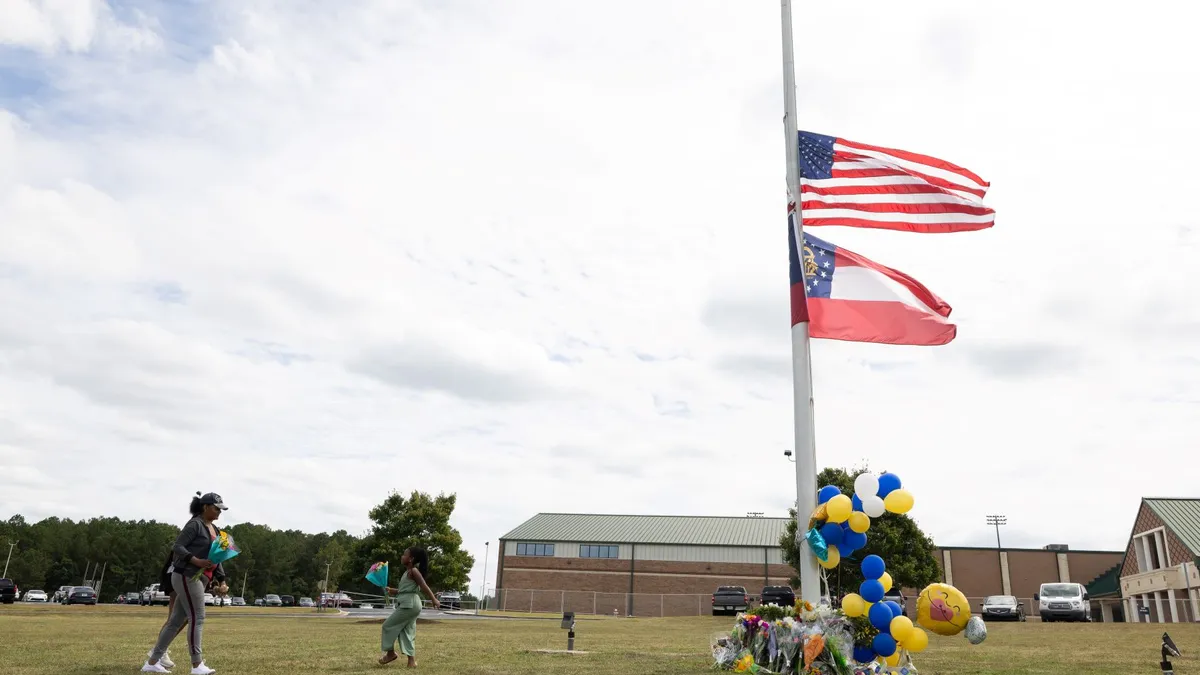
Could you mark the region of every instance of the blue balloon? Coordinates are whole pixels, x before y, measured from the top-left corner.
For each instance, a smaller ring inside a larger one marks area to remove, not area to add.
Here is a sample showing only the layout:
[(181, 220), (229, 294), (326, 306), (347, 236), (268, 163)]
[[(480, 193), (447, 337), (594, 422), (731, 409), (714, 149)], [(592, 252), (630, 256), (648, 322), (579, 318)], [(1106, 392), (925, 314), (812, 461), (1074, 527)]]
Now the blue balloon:
[(860, 594), (866, 602), (879, 603), (882, 599), (884, 595), (884, 588), (881, 582), (869, 579), (860, 584)]
[(903, 609), (900, 604), (894, 601), (889, 600), (881, 603), (889, 608), (893, 616), (893, 618), (898, 617), (903, 615)]
[(866, 533), (859, 533), (851, 530), (844, 531), (842, 539), (842, 544), (839, 548), (840, 551), (846, 548), (856, 550), (864, 548), (867, 543), (867, 537)]
[(863, 505), (861, 499), (855, 494), (852, 498), (852, 511), (863, 511)]
[(897, 647), (895, 639), (889, 633), (881, 632), (873, 638), (872, 647), (878, 656), (889, 657), (895, 653)]
[(894, 617), (891, 608), (884, 603), (877, 602), (870, 607), (868, 617), (872, 626), (886, 633), (890, 630), (890, 623)]
[(877, 555), (869, 555), (862, 561), (861, 568), (864, 578), (873, 580), (878, 579), (885, 573), (886, 567), (882, 558)]
[(901, 479), (895, 474), (887, 472), (880, 475), (878, 480), (879, 486), (877, 494), (880, 498), (884, 498), (891, 492), (902, 487)]
[(823, 504), (827, 502), (833, 497), (841, 494), (840, 488), (830, 485), (828, 486), (822, 487), (818, 493), (818, 504)]
[(853, 655), (854, 661), (860, 664), (867, 664), (875, 658), (875, 651), (870, 647), (860, 646), (856, 645), (853, 650)]
[(827, 545), (840, 545), (844, 539), (844, 534), (842, 529), (839, 524), (833, 523), (827, 523), (820, 528), (821, 534)]

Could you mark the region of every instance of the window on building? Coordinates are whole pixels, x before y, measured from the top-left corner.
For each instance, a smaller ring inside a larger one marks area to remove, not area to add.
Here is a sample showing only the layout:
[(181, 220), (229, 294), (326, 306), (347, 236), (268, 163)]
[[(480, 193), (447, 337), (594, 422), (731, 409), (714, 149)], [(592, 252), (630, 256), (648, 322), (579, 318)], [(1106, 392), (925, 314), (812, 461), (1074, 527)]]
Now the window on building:
[(554, 544), (536, 543), (517, 543), (517, 556), (555, 556)]
[(604, 558), (615, 559), (619, 557), (619, 547), (615, 545), (580, 545), (580, 557), (587, 558)]

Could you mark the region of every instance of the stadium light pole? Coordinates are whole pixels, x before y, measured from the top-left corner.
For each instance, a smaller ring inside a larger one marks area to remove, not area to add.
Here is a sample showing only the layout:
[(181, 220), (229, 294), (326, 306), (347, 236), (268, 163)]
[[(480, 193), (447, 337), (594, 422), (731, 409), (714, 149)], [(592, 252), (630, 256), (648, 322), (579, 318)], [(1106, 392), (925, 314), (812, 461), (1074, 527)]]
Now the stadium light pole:
[(999, 527), (1006, 524), (1006, 516), (1002, 515), (988, 515), (986, 517), (988, 525), (994, 526), (996, 530), (997, 549), (1001, 551), (1001, 545)]
[[(1002, 515), (986, 515), (987, 524), (994, 526), (996, 531), (997, 546), (998, 564), (1003, 576), (1004, 562), (1003, 557), (1003, 553), (1000, 540), (999, 527), (1006, 524), (1006, 516)], [(1004, 591), (1003, 586), (1001, 591)]]

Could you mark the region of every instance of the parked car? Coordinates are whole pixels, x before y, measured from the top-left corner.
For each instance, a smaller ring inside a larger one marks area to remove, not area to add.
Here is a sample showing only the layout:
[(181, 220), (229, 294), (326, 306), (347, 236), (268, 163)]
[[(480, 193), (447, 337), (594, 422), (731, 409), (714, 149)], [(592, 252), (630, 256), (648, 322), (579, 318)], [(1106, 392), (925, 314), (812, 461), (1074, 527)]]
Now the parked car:
[(150, 585), (142, 591), (140, 604), (145, 605), (154, 605), (158, 604), (165, 605), (169, 605), (169, 598), (165, 590), (160, 589), (160, 584), (156, 583)]
[(279, 595), (273, 594), (267, 594), (264, 599), (264, 606), (273, 607), (282, 607), (282, 601)]
[(461, 594), (456, 591), (444, 591), (438, 595), (438, 600), (442, 609), (458, 610), (461, 609)]
[(354, 608), (355, 601), (348, 594), (344, 593), (337, 593), (337, 603), (338, 607), (347, 607)]
[(764, 586), (759, 600), (763, 605), (772, 604), (782, 607), (793, 607), (795, 604), (795, 597), (794, 590), (788, 586)]
[(893, 601), (900, 605), (902, 609), (902, 615), (908, 617), (906, 597), (899, 588), (893, 587), (893, 588), (884, 593), (883, 601)]
[(282, 604), (281, 606), (287, 607), (291, 607), (295, 605), (295, 601), (294, 596), (290, 595), (281, 595), (280, 598)]
[(1080, 583), (1043, 583), (1039, 589), (1039, 593), (1034, 595), (1034, 601), (1038, 603), (1039, 614), (1042, 620), (1048, 622), (1062, 620), (1088, 622), (1092, 621), (1089, 595)]
[(24, 596), (24, 602), (38, 602), (45, 603), (49, 601), (48, 595), (45, 591), (39, 590), (28, 590)]
[(97, 605), (98, 599), (95, 590), (87, 586), (81, 586), (77, 587), (73, 587), (68, 595), (65, 604), (70, 605), (74, 604)]
[(20, 592), (18, 586), (12, 579), (6, 578), (0, 578), (0, 603), (7, 604), (13, 604), (20, 596)]
[(265, 606), (265, 602), (263, 598), (258, 598), (254, 600), (254, 606), (259, 607)]
[(55, 603), (64, 603), (72, 587), (70, 586), (60, 586), (53, 596), (51, 601)]
[(1015, 596), (1007, 595), (985, 597), (981, 609), (981, 616), (986, 621), (1000, 620), (1025, 621), (1026, 619), (1023, 607), (1023, 603), (1019, 602)]
[(313, 599), (306, 597), (300, 597), (297, 603), (299, 607), (308, 607), (310, 608), (315, 606)]
[(720, 586), (712, 596), (712, 614), (730, 613), (734, 614), (746, 611), (751, 603), (744, 587), (740, 586)]
[(232, 597), (231, 600), (231, 606), (239, 607), (243, 607), (247, 604), (244, 598), (240, 597)]
[(216, 598), (213, 594), (209, 593), (204, 593), (204, 597), (203, 601), (205, 606), (214, 606), (216, 603)]

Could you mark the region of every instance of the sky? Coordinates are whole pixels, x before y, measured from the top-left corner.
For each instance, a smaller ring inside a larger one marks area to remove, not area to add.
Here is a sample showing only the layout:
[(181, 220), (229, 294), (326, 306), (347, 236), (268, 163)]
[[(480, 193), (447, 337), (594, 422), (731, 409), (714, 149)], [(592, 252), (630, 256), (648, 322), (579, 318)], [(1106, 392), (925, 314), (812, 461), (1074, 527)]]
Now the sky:
[[(793, 446), (779, 3), (673, 0), (578, 3), (520, 1), (2, 0), (0, 86), (0, 515), (180, 519), (193, 491), (219, 491), (231, 507), (227, 519), (314, 531), (368, 531), (367, 511), (393, 490), (457, 493), (453, 522), (478, 561), (471, 583), (480, 585), (486, 541), (494, 577), (497, 538), (538, 512), (783, 516), (795, 497), (794, 469), (782, 453)], [(802, 129), (944, 157), (992, 181), (993, 230), (938, 236), (825, 227), (813, 234), (915, 276), (954, 307), (958, 339), (936, 349), (815, 341), (813, 351), (818, 465), (893, 470), (917, 498), (912, 515), (939, 545), (991, 545), (987, 514), (1006, 514), (1005, 545), (1122, 549), (1142, 496), (1197, 496), (1192, 466), (1200, 398), (1200, 307), (1188, 301), (1200, 287), (1200, 218), (1184, 198), (1199, 180), (1198, 149), (1196, 7), (1152, 0), (1122, 9), (1076, 3), (796, 3), (797, 96)]]

